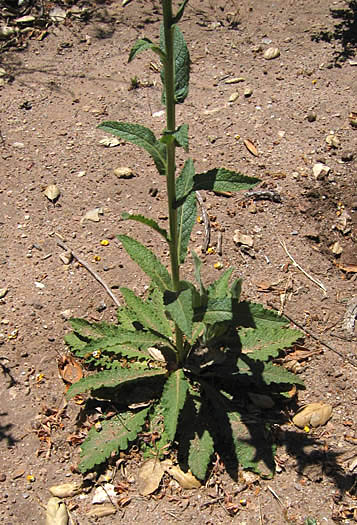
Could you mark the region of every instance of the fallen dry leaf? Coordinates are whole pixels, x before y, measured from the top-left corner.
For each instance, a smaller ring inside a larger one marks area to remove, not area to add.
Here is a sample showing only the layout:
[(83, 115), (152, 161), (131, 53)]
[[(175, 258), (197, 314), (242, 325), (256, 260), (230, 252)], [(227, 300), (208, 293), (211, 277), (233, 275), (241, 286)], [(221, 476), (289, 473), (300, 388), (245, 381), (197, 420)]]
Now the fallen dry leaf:
[(100, 219), (99, 215), (103, 215), (103, 209), (101, 208), (95, 208), (93, 209), (88, 211), (81, 220), (81, 222), (82, 224), (84, 220), (89, 220), (93, 222), (98, 222), (101, 220)]
[(179, 466), (175, 465), (166, 465), (165, 468), (166, 472), (170, 475), (179, 483), (182, 488), (187, 489), (200, 488), (201, 484), (199, 480), (195, 478), (191, 472), (189, 471), (185, 473)]
[(253, 143), (253, 142), (248, 139), (245, 139), (244, 142), (244, 144), (250, 153), (255, 156), (259, 156), (259, 155), (258, 151), (256, 147)]
[(310, 426), (315, 427), (323, 425), (329, 420), (332, 415), (332, 407), (329, 405), (321, 403), (312, 403), (307, 405), (294, 416), (292, 420), (294, 424), (300, 428), (304, 428), (306, 426)]
[(116, 513), (116, 508), (111, 504), (105, 504), (101, 505), (97, 505), (93, 506), (93, 508), (87, 512), (87, 516), (92, 517), (98, 517), (98, 518), (107, 516), (112, 515)]
[(71, 497), (78, 494), (82, 491), (82, 487), (81, 483), (77, 483), (75, 482), (73, 483), (66, 483), (50, 487), (49, 490), (52, 495), (52, 496), (60, 498)]
[(234, 242), (239, 245), (244, 245), (250, 247), (252, 247), (254, 243), (254, 242), (253, 238), (249, 235), (242, 234), (239, 230), (235, 230), (233, 238)]
[(67, 509), (65, 504), (62, 500), (57, 497), (53, 497), (48, 500), (46, 511), (46, 525), (67, 525), (69, 520)]
[(146, 496), (153, 493), (159, 486), (162, 478), (165, 471), (160, 461), (155, 458), (145, 461), (140, 469), (138, 475), (138, 479), (139, 491), (141, 495)]
[(357, 265), (353, 264), (338, 264), (337, 267), (341, 270), (347, 273), (357, 273)]
[(53, 202), (57, 200), (60, 195), (60, 191), (58, 187), (54, 184), (50, 184), (52, 185), (47, 186), (45, 190), (44, 189), (44, 194), (49, 200)]
[(58, 361), (58, 366), (60, 377), (67, 383), (72, 384), (80, 380), (83, 376), (83, 371), (81, 366), (71, 355), (66, 355), (61, 357)]

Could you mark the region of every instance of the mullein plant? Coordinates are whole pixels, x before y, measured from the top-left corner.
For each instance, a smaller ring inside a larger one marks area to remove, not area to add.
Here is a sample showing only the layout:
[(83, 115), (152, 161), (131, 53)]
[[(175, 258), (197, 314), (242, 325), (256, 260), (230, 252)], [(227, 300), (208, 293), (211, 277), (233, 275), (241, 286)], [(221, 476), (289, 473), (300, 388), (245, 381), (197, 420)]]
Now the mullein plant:
[[(182, 2), (174, 13), (171, 0), (161, 0), (163, 21), (158, 44), (144, 37), (137, 41), (130, 51), (129, 62), (146, 49), (158, 55), (161, 62), (162, 102), (166, 109), (166, 127), (159, 138), (147, 127), (134, 123), (106, 121), (99, 128), (143, 148), (151, 157), (160, 175), (166, 178), (169, 227), (166, 231), (155, 221), (142, 215), (125, 213), (122, 218), (139, 222), (152, 229), (167, 246), (170, 256), (170, 269), (166, 268), (154, 253), (134, 238), (121, 233), (118, 238), (130, 257), (150, 279), (151, 284), (144, 299), (137, 296), (131, 289), (123, 287), (119, 290), (126, 303), (117, 311), (117, 323), (90, 323), (83, 319), (71, 319), (72, 331), (65, 338), (72, 352), (97, 370), (71, 386), (67, 393), (68, 399), (88, 391), (96, 399), (111, 400), (111, 414), (103, 414), (100, 428), (93, 426), (81, 446), (81, 461), (79, 467), (82, 472), (95, 469), (119, 451), (124, 450), (144, 432), (152, 432), (152, 453), (159, 457), (174, 451), (182, 467), (190, 470), (199, 480), (204, 480), (214, 454), (218, 452), (232, 478), (236, 478), (239, 466), (266, 475), (272, 475), (274, 467), (274, 445), (270, 438), (269, 427), (262, 416), (246, 410), (252, 400), (262, 409), (268, 409), (280, 398), (288, 398), (294, 385), (303, 385), (300, 379), (272, 361), (283, 349), (292, 345), (300, 336), (300, 332), (290, 329), (286, 319), (258, 304), (240, 300), (242, 279), (232, 279), (233, 267), (224, 271), (216, 281), (207, 285), (201, 280), (201, 258), (192, 250), (195, 283), (182, 279), (180, 270), (186, 259), (191, 233), (196, 220), (196, 191), (233, 192), (252, 188), (260, 180), (223, 168), (214, 168), (203, 173), (196, 173), (193, 160), (188, 157), (180, 173), (176, 172), (176, 148), (189, 152), (188, 124), (176, 124), (175, 106), (184, 102), (189, 92), (190, 56), (184, 37), (178, 25), (189, 0)], [(113, 404), (118, 412), (113, 415)]]

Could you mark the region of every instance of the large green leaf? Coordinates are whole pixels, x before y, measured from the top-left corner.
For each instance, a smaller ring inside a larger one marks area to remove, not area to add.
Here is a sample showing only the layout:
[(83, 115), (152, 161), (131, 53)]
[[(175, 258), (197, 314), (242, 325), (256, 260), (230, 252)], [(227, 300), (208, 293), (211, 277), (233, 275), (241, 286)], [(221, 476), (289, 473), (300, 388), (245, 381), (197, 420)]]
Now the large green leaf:
[(149, 218), (146, 217), (140, 214), (132, 214), (125, 212), (122, 215), (122, 219), (127, 220), (133, 220), (139, 222), (148, 226), (153, 229), (161, 235), (163, 236), (166, 241), (168, 241), (168, 235), (166, 231), (167, 230), (162, 229), (153, 219)]
[(236, 412), (229, 412), (228, 417), (232, 434), (234, 449), (240, 466), (244, 469), (248, 469), (270, 478), (274, 475), (274, 455), (275, 449), (271, 441), (268, 436), (268, 430), (263, 419), (245, 420)]
[[(173, 29), (174, 65), (175, 85), (175, 103), (183, 103), (188, 94), (189, 88), (190, 62), (190, 58), (188, 49), (183, 35), (179, 28), (175, 25)], [(165, 52), (164, 30), (161, 24), (160, 31), (160, 47)], [(161, 72), (161, 79), (164, 87), (165, 86), (164, 67)], [(162, 102), (165, 106), (165, 90), (163, 90)]]
[(174, 440), (176, 434), (179, 416), (185, 402), (189, 384), (182, 369), (178, 369), (170, 375), (164, 387), (160, 402), (162, 406), (164, 418), (165, 434), (170, 441)]
[(191, 250), (191, 252), (194, 264), (194, 272), (195, 278), (199, 286), (200, 294), (201, 296), (205, 295), (206, 291), (203, 284), (201, 276), (201, 270), (202, 262), (199, 257), (194, 250)]
[(141, 147), (147, 151), (153, 159), (158, 170), (161, 175), (166, 175), (166, 167), (165, 146), (158, 141), (152, 131), (148, 128), (141, 125), (123, 122), (107, 121), (99, 125), (98, 128), (119, 137), (128, 142), (130, 142)]
[(196, 198), (194, 193), (192, 193), (187, 196), (182, 205), (178, 208), (177, 212), (178, 234), (178, 253), (179, 263), (182, 264), (185, 260), (187, 253), (188, 246), (193, 228), (195, 224), (197, 211), (196, 210)]
[(194, 321), (202, 321), (206, 324), (213, 324), (218, 323), (224, 321), (228, 321), (232, 320), (233, 316), (232, 309), (232, 299), (228, 297), (224, 298), (208, 299), (206, 307), (195, 309)]
[(160, 47), (155, 45), (150, 39), (144, 37), (144, 38), (137, 40), (133, 46), (130, 52), (128, 62), (130, 62), (141, 52), (149, 49), (151, 50), (160, 56), (161, 60), (164, 61), (166, 57), (165, 58), (165, 54)]
[(185, 163), (183, 168), (179, 176), (176, 180), (176, 200), (177, 206), (181, 204), (188, 194), (192, 191), (194, 183), (195, 170), (193, 160), (190, 158), (188, 158)]
[(138, 370), (134, 368), (130, 369), (124, 368), (120, 369), (117, 369), (102, 371), (88, 376), (71, 385), (66, 394), (66, 398), (70, 399), (78, 394), (90, 391), (94, 392), (103, 388), (114, 388), (121, 385), (140, 380), (144, 378), (160, 375), (165, 375), (165, 370), (161, 369)]
[(277, 357), (282, 349), (289, 347), (301, 337), (301, 333), (299, 331), (280, 326), (276, 327), (270, 325), (273, 323), (269, 322), (270, 326), (264, 323), (259, 323), (256, 328), (241, 328), (238, 330), (238, 334), (243, 353), (248, 354), (250, 358), (254, 360), (265, 361), (272, 357)]
[(234, 270), (233, 268), (230, 268), (224, 272), (219, 278), (208, 286), (207, 291), (208, 297), (213, 298), (224, 298), (230, 295), (228, 286), (230, 278)]
[(126, 450), (130, 442), (136, 439), (146, 420), (149, 408), (146, 408), (136, 413), (128, 412), (116, 416), (109, 420), (101, 421), (101, 430), (99, 431), (93, 426), (90, 430), (85, 441), (81, 446), (81, 461), (79, 465), (79, 470), (84, 473), (99, 465), (109, 458), (113, 452), (117, 453), (121, 450)]
[(170, 276), (166, 268), (162, 264), (153, 252), (136, 240), (126, 235), (118, 235), (118, 238), (122, 243), (125, 249), (129, 255), (162, 291), (169, 290), (173, 290), (173, 284)]
[(74, 331), (86, 338), (95, 338), (99, 336), (106, 336), (115, 335), (119, 328), (115, 325), (103, 322), (99, 323), (92, 323), (84, 319), (80, 318), (70, 318), (69, 321)]
[(303, 386), (305, 385), (301, 378), (285, 369), (284, 367), (270, 363), (266, 363), (262, 373), (262, 379), (266, 385), (277, 384), (297, 384)]
[(193, 311), (192, 303), (193, 301), (193, 296), (192, 289), (189, 287), (177, 292), (166, 291), (164, 295), (164, 301), (165, 307), (172, 319), (178, 326), (183, 333), (189, 338), (191, 337), (192, 333)]
[(224, 168), (216, 168), (200, 174), (196, 174), (194, 178), (194, 190), (210, 190), (220, 192), (231, 192), (244, 190), (248, 190), (255, 186), (260, 180), (256, 178), (246, 176), (240, 173), (231, 171)]
[(135, 313), (137, 321), (145, 328), (156, 332), (170, 338), (172, 335), (172, 331), (168, 321), (162, 314), (161, 316), (157, 315), (155, 309), (149, 304), (138, 297), (132, 290), (123, 287), (119, 289), (125, 300), (128, 307), (132, 309)]
[(201, 480), (204, 480), (206, 475), (207, 469), (214, 451), (214, 442), (209, 430), (207, 428), (195, 431), (193, 439), (191, 439), (188, 460), (188, 464), (194, 476)]

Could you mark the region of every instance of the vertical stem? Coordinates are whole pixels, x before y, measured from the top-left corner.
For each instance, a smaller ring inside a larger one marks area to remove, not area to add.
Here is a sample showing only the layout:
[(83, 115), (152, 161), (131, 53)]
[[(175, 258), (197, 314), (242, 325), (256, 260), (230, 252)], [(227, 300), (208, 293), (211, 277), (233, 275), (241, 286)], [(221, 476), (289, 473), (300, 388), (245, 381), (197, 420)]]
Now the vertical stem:
[[(176, 127), (175, 104), (175, 76), (174, 53), (174, 44), (173, 40), (174, 32), (174, 27), (172, 21), (172, 0), (162, 0), (166, 59), (164, 68), (165, 82), (166, 114), (166, 127), (168, 134), (175, 132)], [(168, 207), (170, 234), (170, 242), (169, 246), (172, 278), (175, 292), (179, 290), (179, 283), (180, 279), (178, 253), (178, 238), (177, 215), (177, 210), (175, 206), (176, 197), (175, 174), (176, 170), (175, 159), (175, 154), (176, 146), (174, 140), (170, 140), (166, 146), (167, 162), (167, 183)], [(179, 362), (183, 360), (183, 336), (181, 331), (177, 325), (175, 326), (176, 335), (176, 344)]]

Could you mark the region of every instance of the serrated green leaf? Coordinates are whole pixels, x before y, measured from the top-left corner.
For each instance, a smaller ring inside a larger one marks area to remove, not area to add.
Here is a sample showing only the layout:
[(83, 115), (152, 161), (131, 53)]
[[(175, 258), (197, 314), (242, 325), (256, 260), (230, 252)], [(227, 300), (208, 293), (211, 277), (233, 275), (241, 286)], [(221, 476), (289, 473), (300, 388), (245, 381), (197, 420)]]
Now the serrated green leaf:
[(239, 302), (241, 294), (243, 280), (241, 279), (235, 279), (232, 284), (230, 290), (230, 296), (238, 302)]
[(102, 338), (92, 341), (82, 348), (76, 351), (76, 355), (80, 357), (84, 357), (88, 354), (91, 354), (96, 351), (107, 352), (113, 354), (117, 354), (131, 358), (136, 357), (140, 359), (148, 359), (149, 356), (141, 351), (160, 343), (166, 345), (170, 344), (169, 343), (168, 339), (158, 334), (142, 330), (133, 332), (134, 331), (124, 331), (124, 330), (115, 336)]
[(119, 235), (118, 238), (122, 243), (128, 254), (162, 291), (169, 290), (173, 290), (173, 284), (170, 276), (166, 268), (162, 264), (153, 252), (131, 237), (124, 235)]
[(272, 383), (279, 384), (295, 384), (299, 385), (304, 386), (304, 382), (296, 375), (290, 372), (283, 367), (270, 362), (265, 364), (262, 374), (262, 378), (263, 382), (267, 385), (271, 385)]
[(121, 450), (126, 450), (130, 442), (136, 439), (146, 420), (149, 408), (145, 408), (137, 413), (127, 412), (114, 417), (112, 419), (101, 422), (101, 430), (98, 432), (95, 427), (91, 428), (84, 443), (81, 446), (81, 461), (79, 465), (79, 470), (84, 473), (99, 465), (108, 459), (113, 452), (117, 453)]
[(77, 351), (81, 351), (87, 344), (87, 342), (77, 336), (75, 333), (71, 332), (71, 333), (66, 334), (64, 338), (65, 342), (71, 349), (75, 354)]
[(188, 128), (188, 124), (184, 124), (180, 126), (179, 126), (173, 135), (176, 140), (177, 144), (181, 147), (188, 153), (189, 147)]
[(173, 320), (184, 334), (189, 338), (190, 338), (192, 334), (193, 308), (192, 304), (193, 300), (193, 295), (191, 287), (176, 292), (166, 291), (164, 294), (164, 302), (166, 310), (170, 315)]
[[(187, 96), (189, 89), (190, 59), (189, 52), (183, 35), (179, 28), (175, 25), (173, 29), (174, 65), (175, 85), (175, 103), (183, 103)], [(165, 53), (165, 45), (163, 24), (161, 24), (160, 31), (160, 47)], [(161, 72), (161, 78), (163, 86), (165, 85), (164, 67)], [(165, 90), (163, 90), (162, 99), (163, 104), (166, 105), (165, 98)]]
[(155, 309), (149, 304), (140, 299), (132, 290), (123, 287), (119, 289), (125, 300), (128, 307), (134, 311), (137, 321), (145, 328), (156, 332), (168, 338), (172, 337), (172, 333), (169, 321), (163, 322), (163, 314), (159, 317), (156, 313)]
[(205, 307), (196, 309), (194, 315), (194, 321), (202, 321), (206, 324), (213, 324), (232, 320), (233, 316), (232, 309), (232, 299), (228, 297), (224, 298), (212, 299), (209, 298)]
[(107, 121), (99, 125), (98, 128), (119, 137), (128, 142), (130, 142), (141, 147), (146, 150), (153, 159), (158, 170), (161, 175), (166, 175), (166, 159), (165, 152), (166, 154), (165, 146), (158, 141), (152, 131), (148, 128), (141, 125), (123, 122)]
[(177, 212), (178, 234), (178, 253), (179, 263), (182, 264), (185, 260), (187, 253), (188, 246), (193, 228), (195, 224), (197, 211), (196, 210), (196, 198), (194, 193), (192, 193), (187, 196), (182, 205), (178, 208)]
[(116, 331), (116, 326), (104, 322), (100, 323), (91, 323), (81, 318), (70, 318), (69, 321), (74, 331), (86, 338), (94, 338), (97, 336), (105, 336), (114, 334)]
[(173, 24), (177, 24), (179, 22), (183, 15), (185, 7), (187, 4), (189, 0), (184, 0), (180, 5), (180, 6), (176, 14), (173, 18)]
[(78, 394), (90, 391), (94, 392), (103, 388), (114, 388), (120, 385), (121, 386), (126, 383), (137, 381), (147, 377), (151, 377), (159, 375), (165, 375), (165, 370), (161, 369), (138, 370), (134, 369), (121, 368), (112, 370), (102, 371), (88, 376), (71, 385), (66, 394), (67, 399), (71, 399)]
[(189, 384), (182, 369), (179, 369), (172, 373), (166, 382), (163, 391), (160, 402), (163, 410), (165, 430), (165, 434), (170, 441), (174, 440), (176, 434), (179, 416), (185, 402)]
[(200, 174), (196, 174), (194, 177), (194, 191), (201, 190), (210, 190), (220, 192), (232, 192), (244, 190), (248, 190), (255, 186), (260, 180), (256, 178), (246, 176), (238, 172), (234, 172), (223, 168), (216, 168)]
[(193, 347), (194, 343), (198, 340), (198, 338), (203, 336), (205, 329), (205, 325), (203, 322), (199, 321), (200, 322), (194, 322), (193, 324), (192, 335), (190, 339), (189, 340), (190, 343)]
[(274, 475), (274, 454), (275, 450), (268, 436), (268, 430), (262, 420), (255, 419), (254, 421), (245, 420), (236, 412), (229, 412), (228, 417), (231, 427), (234, 449), (239, 463), (242, 468), (251, 470), (270, 478)]
[(121, 306), (117, 311), (117, 317), (118, 323), (120, 327), (123, 331), (130, 332), (135, 332), (136, 330), (133, 323), (136, 321), (135, 313), (132, 312), (129, 308)]
[(204, 480), (207, 470), (209, 464), (214, 451), (214, 441), (208, 429), (196, 430), (192, 440), (191, 438), (188, 459), (188, 464), (194, 476), (201, 480)]
[(158, 225), (155, 220), (146, 217), (140, 214), (132, 214), (125, 212), (122, 215), (122, 219), (127, 220), (133, 220), (139, 222), (148, 226), (153, 229), (157, 232), (164, 237), (164, 238), (168, 243), (168, 236), (167, 232)]
[(234, 270), (233, 268), (230, 268), (224, 272), (216, 281), (212, 283), (208, 286), (207, 291), (208, 297), (212, 298), (224, 298), (230, 295), (228, 286), (230, 278)]
[(270, 309), (265, 309), (263, 305), (246, 301), (241, 301), (243, 302), (236, 303), (234, 309), (234, 318), (237, 325), (247, 327), (256, 327), (260, 325), (265, 326), (271, 326), (276, 327), (289, 325), (289, 321), (275, 311)]
[[(243, 353), (248, 355), (252, 360), (266, 361), (273, 357), (277, 357), (282, 349), (289, 347), (301, 337), (301, 333), (298, 331), (279, 326), (280, 327), (269, 326), (260, 322), (256, 328), (241, 328), (238, 330), (238, 334)], [(270, 326), (273, 323), (269, 322)]]
[(166, 57), (165, 54), (160, 47), (155, 45), (150, 39), (144, 37), (144, 38), (137, 40), (135, 44), (133, 46), (130, 52), (128, 62), (131, 62), (137, 55), (137, 54), (141, 52), (149, 49), (159, 55), (161, 60), (164, 61)]

